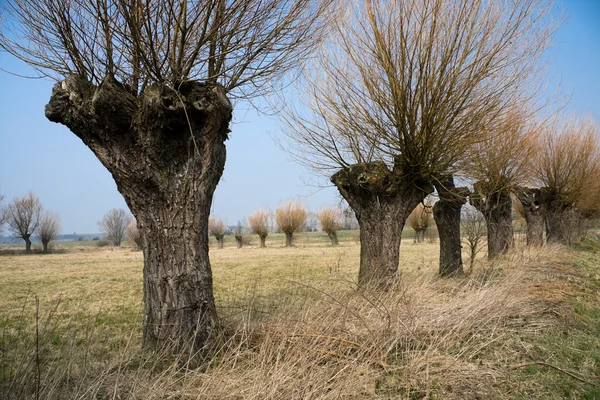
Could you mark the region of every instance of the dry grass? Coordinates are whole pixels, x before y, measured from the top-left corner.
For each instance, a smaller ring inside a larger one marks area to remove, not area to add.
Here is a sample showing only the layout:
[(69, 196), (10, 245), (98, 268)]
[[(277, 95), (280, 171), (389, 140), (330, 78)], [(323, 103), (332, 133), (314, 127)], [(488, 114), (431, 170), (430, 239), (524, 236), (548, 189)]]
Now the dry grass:
[[(202, 369), (186, 369), (186, 362), (140, 351), (141, 254), (123, 249), (86, 249), (44, 256), (0, 255), (0, 315), (2, 319), (2, 367), (0, 393), (6, 398), (33, 397), (38, 390), (41, 398), (200, 399), (359, 399), (436, 398), (445, 399), (506, 398), (515, 374), (505, 366), (522, 361), (523, 337), (545, 331), (555, 322), (543, 313), (552, 294), (562, 285), (549, 273), (548, 264), (559, 255), (558, 250), (547, 247), (540, 251), (518, 250), (491, 264), (481, 262), (470, 277), (446, 280), (436, 277), (437, 244), (413, 245), (405, 241), (401, 254), (402, 282), (385, 295), (355, 289), (359, 250), (355, 243), (342, 243), (340, 247), (318, 246), (237, 250), (231, 246), (211, 253), (217, 298), (227, 337), (219, 354)], [(35, 361), (35, 295), (39, 296), (39, 363)], [(37, 364), (40, 368), (37, 390)]]

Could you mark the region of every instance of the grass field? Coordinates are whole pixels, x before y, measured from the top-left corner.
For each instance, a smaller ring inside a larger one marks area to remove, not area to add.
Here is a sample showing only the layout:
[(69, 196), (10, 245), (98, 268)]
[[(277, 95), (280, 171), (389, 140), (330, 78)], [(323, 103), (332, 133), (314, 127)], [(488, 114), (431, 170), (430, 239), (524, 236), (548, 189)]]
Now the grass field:
[(357, 231), (340, 234), (341, 246), (331, 247), (326, 236), (320, 233), (300, 234), (294, 248), (284, 248), (282, 235), (270, 235), (266, 249), (257, 248), (258, 240), (239, 250), (231, 237), (222, 250), (210, 248), (216, 299), (227, 337), (218, 355), (201, 369), (189, 367), (183, 360), (141, 350), (142, 254), (129, 248), (96, 247), (93, 243), (56, 244), (54, 254), (21, 254), (12, 246), (0, 246), (0, 398), (105, 399), (347, 399), (418, 399), (422, 398), (459, 399), (600, 398), (600, 248), (592, 239), (572, 250), (549, 247), (534, 252), (521, 247), (493, 264), (479, 259), (471, 276), (452, 279), (437, 278), (438, 243), (414, 244), (408, 236), (403, 242), (401, 253), (402, 280), (391, 292), (383, 295), (356, 290), (359, 250)]

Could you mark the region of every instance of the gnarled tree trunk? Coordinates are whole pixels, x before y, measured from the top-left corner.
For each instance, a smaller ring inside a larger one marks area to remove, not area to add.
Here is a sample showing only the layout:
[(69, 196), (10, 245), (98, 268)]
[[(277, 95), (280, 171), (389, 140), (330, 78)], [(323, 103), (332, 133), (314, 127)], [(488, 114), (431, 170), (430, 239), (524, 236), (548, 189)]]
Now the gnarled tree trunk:
[(158, 84), (147, 87), (141, 95), (135, 97), (110, 75), (97, 87), (80, 76), (72, 76), (54, 86), (51, 99), (45, 110), (48, 120), (66, 125), (88, 146), (111, 173), (137, 221), (143, 237), (144, 267), (144, 345), (168, 345), (190, 354), (211, 347), (218, 336), (218, 326), (212, 286), (212, 276), (208, 254), (208, 219), (214, 191), (222, 174), (226, 156), (225, 142), (233, 108), (220, 85), (195, 82), (182, 83), (177, 90)]
[(243, 237), (238, 235), (236, 235), (235, 238), (237, 246), (237, 248), (242, 248), (243, 244)]
[(470, 203), (483, 214), (486, 221), (488, 240), (488, 258), (492, 259), (501, 254), (505, 254), (508, 250), (514, 246), (514, 241), (512, 221), (512, 201), (510, 197), (510, 192), (506, 190), (500, 190), (489, 193), (482, 189), (483, 184), (479, 182), (474, 185), (475, 192), (470, 198)]
[(333, 231), (329, 231), (331, 232), (327, 232), (329, 239), (330, 237), (331, 244), (335, 246), (339, 244), (338, 238), (337, 237), (337, 233)]
[(219, 249), (223, 249), (224, 243), (224, 235), (219, 235), (221, 236), (215, 236), (215, 237), (217, 241), (217, 248)]
[(361, 244), (360, 265), (358, 281), (360, 286), (370, 286), (380, 289), (386, 289), (393, 283), (398, 273), (401, 236), (405, 221), (410, 213), (432, 190), (426, 185), (400, 173), (400, 171), (390, 171), (383, 162), (373, 162), (352, 165), (339, 171), (330, 178), (355, 213), (360, 227), (360, 240)]
[(266, 246), (266, 237), (268, 236), (264, 235), (259, 235), (260, 241), (260, 246), (261, 248), (265, 248)]
[(527, 226), (527, 246), (542, 246), (544, 241), (544, 237), (545, 223), (543, 213), (542, 214), (543, 201), (540, 189), (534, 188), (518, 187), (514, 193), (523, 206), (524, 216)]
[(438, 231), (440, 243), (440, 250), (439, 273), (442, 276), (451, 276), (463, 273), (462, 249), (460, 227), (462, 206), (466, 203), (469, 192), (465, 187), (456, 188), (454, 182), (453, 177), (449, 176), (442, 179), (435, 185), (439, 198), (433, 208), (434, 217)]
[(577, 242), (581, 239), (580, 234), (582, 217), (574, 207), (570, 204), (565, 203), (559, 200), (554, 199), (546, 202), (544, 206), (544, 214), (546, 222), (547, 242), (568, 245)]
[(43, 252), (45, 253), (48, 253), (48, 247), (49, 241), (42, 241), (43, 248)]

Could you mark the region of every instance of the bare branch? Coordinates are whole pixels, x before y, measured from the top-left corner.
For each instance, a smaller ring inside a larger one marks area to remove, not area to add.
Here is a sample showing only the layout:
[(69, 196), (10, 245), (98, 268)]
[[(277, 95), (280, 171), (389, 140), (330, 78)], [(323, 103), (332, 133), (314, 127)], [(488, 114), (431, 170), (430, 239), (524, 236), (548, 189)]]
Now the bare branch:
[(370, 0), (347, 2), (344, 17), (335, 21), (333, 33), (321, 50), (318, 58), (307, 70), (302, 82), (304, 86), (287, 111), (285, 130), (289, 143), (289, 151), (301, 162), (316, 169), (329, 171), (352, 164), (379, 160), (395, 166), (399, 171), (427, 178), (459, 171), (471, 147), (486, 140), (486, 134), (498, 120), (506, 119), (506, 111), (535, 99), (544, 82), (540, 77), (542, 53), (549, 47), (555, 27), (550, 20), (550, 4), (543, 0), (476, 0), (458, 1), (436, 0)]
[(0, 47), (35, 68), (41, 76), (47, 76), (58, 80), (72, 74), (77, 74), (98, 85), (107, 74), (111, 74), (137, 94), (146, 86), (156, 82), (175, 87), (186, 80), (204, 80), (220, 83), (234, 97), (249, 98), (263, 93), (276, 81), (309, 57), (314, 46), (321, 39), (332, 0), (180, 0), (166, 1), (132, 0), (13, 0), (3, 4), (0, 9), (6, 17), (0, 33)]

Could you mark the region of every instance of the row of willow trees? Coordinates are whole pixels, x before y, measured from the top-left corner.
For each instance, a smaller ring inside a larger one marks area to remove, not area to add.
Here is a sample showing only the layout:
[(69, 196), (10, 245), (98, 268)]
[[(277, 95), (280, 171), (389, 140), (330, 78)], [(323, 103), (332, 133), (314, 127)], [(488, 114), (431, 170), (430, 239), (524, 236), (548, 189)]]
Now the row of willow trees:
[[(233, 232), (238, 249), (243, 246), (243, 234), (248, 233), (257, 235), (260, 240), (260, 247), (266, 247), (266, 237), (275, 229), (285, 234), (285, 243), (286, 247), (292, 246), (295, 233), (305, 230), (310, 213), (303, 203), (298, 201), (289, 201), (276, 209), (274, 214), (264, 209), (257, 209), (248, 219), (247, 227), (243, 227), (240, 221)], [(320, 210), (315, 216), (322, 231), (327, 234), (333, 246), (338, 244), (337, 232), (342, 226), (342, 210), (332, 207), (327, 207)], [(209, 233), (215, 237), (218, 248), (223, 248), (224, 237), (229, 228), (221, 218), (210, 217), (208, 227)]]
[[(147, 0), (12, 0), (0, 4), (0, 48), (32, 66), (40, 75), (58, 80), (45, 111), (48, 120), (65, 125), (85, 143), (111, 173), (137, 221), (143, 239), (145, 311), (143, 341), (146, 346), (169, 345), (188, 354), (212, 350), (222, 335), (214, 301), (212, 275), (208, 254), (208, 220), (214, 192), (223, 172), (234, 102), (251, 100), (266, 93), (283, 95), (285, 129), (293, 153), (302, 161), (328, 175), (355, 212), (360, 225), (361, 257), (359, 283), (381, 289), (388, 288), (397, 276), (401, 231), (408, 214), (434, 189), (440, 198), (433, 209), (441, 239), (443, 273), (456, 272), (460, 243), (456, 228), (467, 192), (455, 186), (455, 179), (478, 163), (475, 154), (494, 153), (495, 143), (504, 143), (517, 121), (520, 133), (534, 128), (541, 108), (538, 95), (544, 92), (542, 55), (550, 46), (556, 25), (552, 19), (553, 4), (548, 0), (244, 0), (151, 1)], [(488, 209), (503, 196), (492, 179), (477, 179), (475, 200)], [(560, 210), (580, 208), (564, 200), (562, 194), (547, 191)], [(553, 143), (561, 137), (549, 132), (546, 140)], [(297, 84), (297, 92), (289, 87), (291, 77)], [(511, 150), (522, 151), (518, 140)]]

